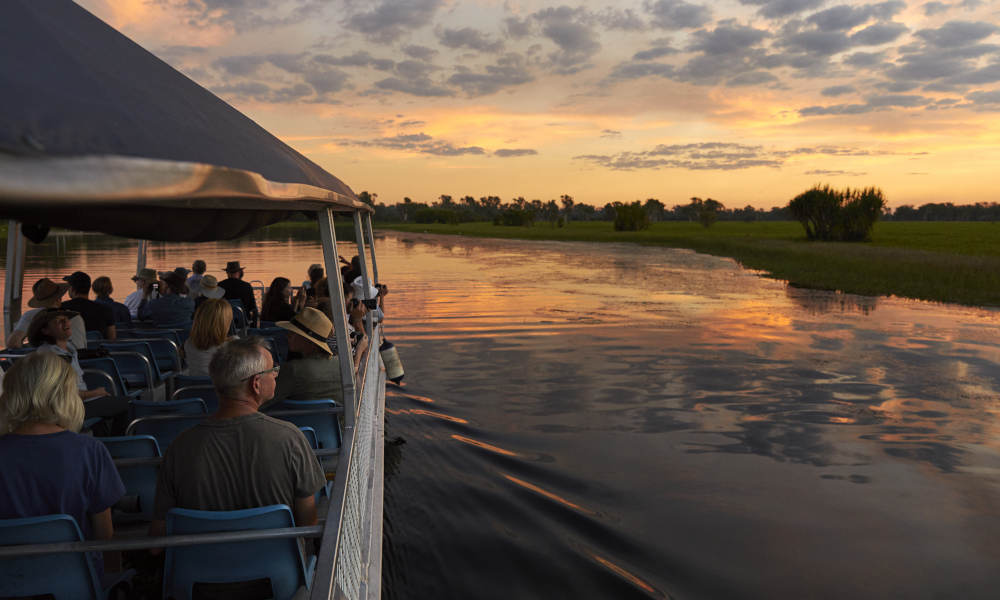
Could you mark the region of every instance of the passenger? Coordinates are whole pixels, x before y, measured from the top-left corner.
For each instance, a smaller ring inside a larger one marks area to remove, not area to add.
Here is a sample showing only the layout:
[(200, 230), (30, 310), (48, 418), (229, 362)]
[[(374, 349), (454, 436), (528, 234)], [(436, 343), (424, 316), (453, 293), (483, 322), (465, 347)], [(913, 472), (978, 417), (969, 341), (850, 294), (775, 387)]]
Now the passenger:
[(185, 283), (185, 291), (182, 296), (194, 298), (190, 294), (190, 289), (187, 285), (188, 274), (191, 273), (191, 270), (184, 267), (178, 267), (173, 270)]
[(140, 305), (155, 298), (154, 292), (152, 287), (157, 281), (157, 274), (155, 270), (147, 268), (143, 268), (136, 273), (132, 278), (136, 285), (136, 290), (128, 295), (123, 302), (129, 310), (131, 318), (135, 319), (139, 318), (138, 313)]
[(196, 310), (189, 337), (185, 342), (183, 348), (188, 367), (187, 375), (196, 376), (209, 376), (209, 365), (212, 357), (219, 348), (230, 339), (230, 330), (233, 318), (232, 306), (226, 300), (205, 298)]
[[(56, 514), (69, 514), (76, 520), (86, 540), (110, 540), (113, 534), (111, 508), (126, 492), (110, 454), (104, 445), (93, 437), (78, 434), (84, 419), (84, 408), (77, 395), (77, 377), (66, 362), (52, 353), (37, 352), (17, 361), (4, 376), (4, 392), (0, 398), (0, 488), (0, 519), (20, 518)], [(98, 574), (104, 573), (100, 554), (93, 554)]]
[(207, 267), (205, 261), (200, 259), (194, 261), (192, 264), (192, 274), (185, 280), (189, 290), (189, 298), (196, 299), (201, 295), (200, 282), (203, 277)]
[(353, 280), (362, 274), (359, 256), (354, 255), (349, 263), (340, 256), (340, 261), (345, 265), (340, 269), (344, 286), (350, 285)]
[(114, 301), (111, 297), (113, 290), (112, 282), (109, 277), (103, 276), (94, 280), (93, 287), (96, 297), (94, 302), (111, 308), (116, 326), (118, 323), (131, 324), (131, 319), (130, 311), (124, 304)]
[(75, 312), (53, 308), (43, 310), (34, 317), (28, 330), (28, 339), (30, 344), (37, 348), (37, 352), (49, 352), (57, 354), (70, 364), (77, 377), (77, 384), (80, 398), (86, 400), (107, 395), (108, 391), (104, 387), (88, 390), (83, 378), (83, 371), (78, 359), (77, 349), (70, 339), (71, 333), (70, 319), (77, 314)]
[(196, 308), (209, 299), (222, 299), (225, 295), (225, 290), (219, 287), (217, 279), (211, 275), (204, 275), (199, 283), (200, 293), (199, 297), (195, 299), (195, 304)]
[(258, 413), (259, 407), (273, 397), (278, 368), (274, 366), (266, 341), (258, 337), (229, 341), (215, 353), (210, 364), (210, 375), (219, 397), (219, 410), (202, 423), (180, 434), (167, 448), (158, 476), (154, 514), (150, 529), (150, 535), (164, 535), (166, 513), (174, 507), (202, 510), (228, 511), (278, 504), (291, 506), (297, 527), (316, 524), (315, 494), (326, 484), (325, 476), (303, 433), (293, 424)]
[(307, 307), (288, 321), (277, 322), (277, 326), (289, 331), (288, 338), (289, 359), (283, 364), (279, 375), (273, 401), (267, 404), (272, 405), (289, 399), (298, 400), (331, 398), (342, 404), (341, 378), (339, 364), (328, 343), (333, 327), (331, 321), (319, 310)]
[[(267, 293), (262, 301), (261, 314), (262, 321), (276, 322), (290, 320), (297, 312), (291, 301), (292, 292), (289, 279), (282, 277), (276, 277), (271, 283)], [(296, 300), (296, 304), (306, 299), (300, 295)]]
[(365, 317), (367, 313), (367, 309), (364, 303), (356, 298), (352, 298), (348, 306), (348, 323), (351, 329), (351, 334), (353, 346), (353, 360), (355, 371), (359, 369), (361, 360), (369, 345), (368, 337), (366, 333), (365, 324)]
[[(33, 295), (27, 305), (33, 309), (25, 312), (14, 326), (6, 341), (7, 348), (22, 348), (32, 320), (44, 309), (58, 309), (61, 305), (61, 298), (68, 288), (68, 284), (57, 284), (46, 277), (37, 281), (33, 286)], [(70, 319), (72, 331), (71, 340), (77, 349), (86, 348), (86, 329), (83, 319), (78, 315)]]
[(303, 281), (301, 288), (307, 297), (315, 296), (315, 288), (318, 283), (324, 277), (324, 270), (321, 264), (313, 264), (308, 267), (307, 274), (308, 280)]
[(332, 304), (329, 294), (328, 278), (324, 278), (319, 281), (315, 287), (316, 292), (313, 298), (308, 299), (306, 306), (312, 307), (321, 311), (332, 322), (333, 317)]
[(112, 341), (116, 340), (116, 332), (114, 316), (111, 308), (88, 299), (91, 288), (91, 279), (89, 275), (81, 271), (77, 271), (63, 278), (70, 284), (70, 299), (62, 303), (61, 308), (78, 313), (84, 320), (87, 331), (99, 331), (105, 340)]
[(174, 271), (160, 272), (159, 291), (161, 296), (148, 301), (140, 308), (139, 315), (141, 319), (152, 319), (154, 327), (186, 327), (191, 324), (194, 308), (194, 301), (186, 296), (187, 290), (184, 277)]
[(244, 270), (238, 261), (229, 261), (225, 269), (228, 277), (218, 284), (225, 292), (225, 299), (235, 299), (241, 301), (248, 321), (251, 324), (256, 323), (259, 316), (253, 289), (249, 283), (243, 281), (244, 274)]

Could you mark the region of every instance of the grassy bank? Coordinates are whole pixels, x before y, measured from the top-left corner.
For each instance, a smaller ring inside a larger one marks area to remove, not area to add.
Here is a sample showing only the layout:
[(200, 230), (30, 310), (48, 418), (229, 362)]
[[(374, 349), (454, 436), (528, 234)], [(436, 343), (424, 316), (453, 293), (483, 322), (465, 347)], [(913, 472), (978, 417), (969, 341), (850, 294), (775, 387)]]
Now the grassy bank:
[(733, 258), (745, 267), (763, 271), (769, 276), (788, 281), (796, 286), (868, 295), (891, 295), (928, 300), (986, 306), (1000, 306), (1000, 224), (958, 222), (884, 222), (876, 225), (871, 243), (807, 242), (800, 224), (792, 222), (720, 222), (708, 230), (696, 223), (674, 222), (654, 223), (649, 230), (638, 232), (616, 232), (609, 222), (572, 222), (562, 229), (543, 224), (532, 227), (508, 227), (482, 223), (452, 225), (432, 224), (378, 224), (378, 229), (515, 239), (605, 242), (627, 242), (691, 249), (703, 253)]

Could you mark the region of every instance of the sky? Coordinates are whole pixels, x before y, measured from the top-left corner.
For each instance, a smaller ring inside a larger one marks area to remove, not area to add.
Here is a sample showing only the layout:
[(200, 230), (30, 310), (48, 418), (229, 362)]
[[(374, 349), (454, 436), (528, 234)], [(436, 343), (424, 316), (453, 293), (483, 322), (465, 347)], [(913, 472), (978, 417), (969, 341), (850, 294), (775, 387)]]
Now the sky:
[(657, 198), (669, 207), (695, 197), (714, 198), (730, 208), (780, 206), (815, 184), (881, 187), (890, 206), (936, 202), (999, 202), (993, 183), (1000, 164), (1000, 0), (891, 0), (880, 2), (841, 0), (599, 0), (535, 2), (503, 0), (78, 0), (81, 5), (244, 113), (358, 191), (375, 192), (378, 202), (432, 202), (441, 195), (551, 200), (566, 194), (591, 205)]

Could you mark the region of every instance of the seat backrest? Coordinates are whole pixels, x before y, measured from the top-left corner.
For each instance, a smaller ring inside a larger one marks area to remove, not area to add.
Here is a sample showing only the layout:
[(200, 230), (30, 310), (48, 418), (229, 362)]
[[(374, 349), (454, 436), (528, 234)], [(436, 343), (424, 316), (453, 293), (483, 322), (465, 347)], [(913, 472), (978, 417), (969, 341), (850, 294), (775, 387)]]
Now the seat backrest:
[[(91, 599), (96, 600), (102, 597), (99, 580), (87, 554), (80, 552), (65, 553), (11, 558), (0, 561), (0, 597), (23, 597), (50, 594), (57, 600)], [(61, 514), (15, 519), (0, 520), (0, 545), (15, 545), (82, 541), (82, 535), (74, 518), (70, 515)]]
[(204, 421), (207, 415), (203, 414), (179, 414), (177, 415), (157, 415), (138, 418), (131, 422), (126, 431), (126, 435), (149, 435), (156, 439), (161, 451), (165, 451), (171, 442), (182, 432)]
[[(298, 415), (280, 415), (275, 417), (290, 422), (301, 428), (306, 427), (312, 428), (315, 432), (319, 449), (336, 449), (341, 447), (342, 436), (339, 415), (335, 413), (309, 413)], [(319, 399), (317, 400), (286, 400), (269, 408), (268, 411), (290, 411), (323, 408), (337, 408), (337, 403), (331, 399)]]
[(99, 357), (101, 358), (83, 359), (79, 359), (80, 367), (86, 370), (92, 369), (101, 371), (108, 374), (115, 383), (115, 390), (107, 390), (118, 396), (124, 396), (127, 392), (125, 383), (114, 359), (110, 357)]
[(205, 402), (200, 398), (185, 398), (180, 400), (158, 401), (154, 401), (134, 400), (129, 403), (130, 410), (130, 414), (133, 419), (148, 416), (164, 414), (190, 414), (201, 415), (208, 414), (207, 408)]
[[(178, 600), (190, 600), (194, 584), (198, 582), (237, 582), (269, 578), (275, 600), (291, 599), (301, 586), (310, 586), (305, 565), (297, 539), (290, 539), (244, 541), (218, 544), (175, 547), (166, 549), (163, 597), (171, 596)], [(167, 513), (166, 526), (168, 535), (294, 527), (291, 509), (283, 504), (264, 507), (233, 511), (203, 511), (174, 508)]]
[(211, 414), (215, 413), (218, 409), (218, 395), (213, 385), (190, 385), (183, 387), (178, 387), (171, 396), (171, 401), (175, 401), (188, 398), (201, 398), (205, 404), (207, 412)]
[(86, 338), (88, 345), (92, 342), (101, 342), (104, 338), (103, 334), (97, 330), (87, 330), (86, 333)]
[(248, 329), (248, 335), (255, 335), (267, 338), (272, 342), (272, 354), (277, 353), (278, 362), (279, 364), (287, 360), (288, 354), (288, 331), (279, 327), (262, 327)]
[(210, 377), (206, 376), (178, 375), (174, 377), (174, 388), (179, 389), (190, 386), (211, 386), (212, 382)]
[(104, 444), (113, 459), (138, 458), (152, 458), (161, 456), (160, 448), (155, 438), (149, 435), (132, 435), (130, 436), (102, 437), (95, 438)]
[(154, 379), (154, 384), (159, 384), (164, 379), (156, 360), (156, 355), (148, 342), (142, 341), (129, 341), (102, 342), (100, 346), (112, 352), (134, 352), (144, 355), (150, 362)]
[(315, 450), (320, 448), (316, 432), (314, 428), (310, 427), (300, 427), (300, 429), (304, 435), (311, 448)]
[(170, 330), (171, 337), (152, 337), (135, 338), (130, 341), (147, 343), (151, 349), (161, 372), (174, 371), (179, 371), (181, 367), (181, 362), (179, 346), (171, 338), (176, 336), (172, 330)]

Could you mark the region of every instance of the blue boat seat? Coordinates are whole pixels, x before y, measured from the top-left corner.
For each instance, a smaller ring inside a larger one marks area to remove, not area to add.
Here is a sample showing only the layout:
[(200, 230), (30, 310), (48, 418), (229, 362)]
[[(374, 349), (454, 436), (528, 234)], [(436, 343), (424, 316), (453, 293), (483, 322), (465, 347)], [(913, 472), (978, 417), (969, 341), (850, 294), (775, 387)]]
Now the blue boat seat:
[(199, 398), (203, 400), (206, 406), (206, 410), (210, 415), (218, 411), (218, 395), (213, 385), (190, 385), (183, 387), (178, 387), (171, 396), (170, 400), (175, 401), (188, 398)]
[(190, 414), (203, 415), (208, 414), (205, 402), (199, 398), (185, 398), (180, 400), (158, 401), (153, 401), (137, 400), (131, 401), (129, 405), (131, 418), (135, 419), (148, 416), (166, 414)]
[[(114, 598), (117, 590), (128, 586), (134, 571), (128, 571), (111, 578), (104, 586), (88, 555), (82, 552), (67, 552), (58, 554), (36, 555), (0, 560), (0, 597), (11, 598), (50, 595), (57, 600), (101, 600)], [(83, 541), (79, 527), (73, 516), (62, 514), (13, 519), (0, 520), (0, 545), (18, 545)]]
[[(191, 600), (195, 583), (232, 583), (262, 579), (269, 579), (274, 600), (291, 600), (302, 587), (309, 589), (315, 567), (315, 557), (305, 562), (297, 539), (260, 540), (175, 547), (167, 548), (164, 565), (163, 598), (172, 597), (176, 600)], [(167, 512), (166, 527), (168, 535), (231, 531), (286, 528), (295, 526), (291, 509), (283, 504), (233, 511), (203, 511), (175, 508)]]
[[(117, 469), (125, 487), (126, 495), (138, 498), (138, 513), (134, 513), (146, 521), (152, 519), (158, 471), (158, 465), (148, 464), (146, 465), (117, 465)], [(155, 458), (161, 456), (159, 445), (154, 437), (147, 435), (136, 435), (134, 436), (106, 437), (98, 438), (107, 448), (113, 459), (146, 458)]]
[(104, 340), (104, 336), (100, 331), (96, 330), (87, 330), (86, 333), (86, 339), (88, 346), (95, 344)]
[(204, 414), (169, 414), (167, 415), (156, 415), (137, 418), (131, 422), (126, 430), (126, 435), (148, 435), (155, 438), (161, 450), (164, 451), (175, 438), (184, 431), (202, 422), (208, 417)]
[[(334, 409), (339, 407), (333, 399), (320, 399), (318, 400), (286, 400), (268, 408), (267, 412), (280, 411), (302, 411), (301, 414), (275, 414), (275, 418), (288, 421), (301, 428), (311, 428), (315, 434), (317, 445), (313, 449), (326, 450), (337, 450), (341, 448), (342, 440), (342, 432), (339, 413), (327, 412), (318, 409)], [(326, 455), (321, 457), (320, 462), (325, 470), (334, 470), (338, 459), (336, 455)]]
[[(142, 340), (125, 340), (127, 341), (102, 342), (101, 347), (106, 349), (113, 354), (122, 353), (139, 353), (149, 361), (152, 374), (153, 385), (157, 386), (164, 382), (165, 375), (160, 368), (151, 342)], [(126, 373), (123, 369), (122, 374), (131, 386), (133, 384), (133, 380), (129, 373)]]
[[(130, 390), (120, 372), (114, 357), (101, 357), (100, 358), (84, 359), (80, 359), (79, 362), (84, 371), (84, 378), (90, 388), (91, 383), (87, 378), (87, 372), (93, 370), (100, 371), (106, 374), (112, 381), (113, 387), (108, 389), (108, 392), (120, 397), (125, 396), (133, 399), (140, 397), (143, 392), (142, 389)], [(99, 380), (94, 380), (95, 384), (100, 382), (100, 385), (106, 385), (107, 381), (102, 378)]]

